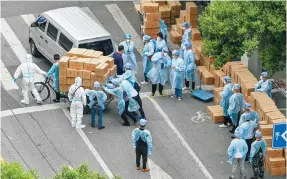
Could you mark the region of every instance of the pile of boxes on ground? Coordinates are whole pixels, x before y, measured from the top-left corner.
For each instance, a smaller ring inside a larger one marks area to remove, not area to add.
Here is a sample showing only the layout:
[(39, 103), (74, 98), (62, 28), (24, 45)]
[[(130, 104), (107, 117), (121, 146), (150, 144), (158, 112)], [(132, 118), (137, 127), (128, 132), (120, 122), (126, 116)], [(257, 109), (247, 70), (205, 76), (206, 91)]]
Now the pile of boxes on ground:
[(144, 23), (141, 28), (143, 34), (151, 36), (151, 38), (156, 38), (156, 34), (159, 32), (160, 22), (160, 18), (164, 21), (166, 25), (174, 24), (176, 19), (174, 18), (179, 17), (181, 6), (180, 2), (177, 0), (163, 1), (159, 1), (141, 0), (140, 4), (136, 4), (134, 5), (137, 12), (138, 13), (144, 13), (144, 17), (143, 21)]
[(181, 38), (184, 32), (182, 28), (184, 22), (188, 22), (191, 25), (192, 29), (192, 39), (193, 41), (200, 40), (200, 33), (198, 29), (197, 28), (197, 18), (198, 14), (197, 5), (193, 2), (186, 2), (186, 10), (180, 10), (180, 17), (178, 18), (176, 18), (176, 24), (171, 26), (173, 27), (172, 28), (170, 32), (170, 40), (175, 44), (180, 44), (181, 42)]
[(116, 73), (116, 65), (114, 65), (114, 59), (107, 56), (103, 56), (103, 52), (97, 51), (78, 48), (72, 48), (67, 54), (60, 59), (59, 64), (59, 86), (61, 92), (67, 92), (70, 86), (75, 83), (75, 77), (82, 77), (82, 86), (86, 89), (92, 89), (94, 81), (99, 81), (102, 86), (109, 76), (114, 76)]
[(223, 66), (222, 70), (217, 70), (213, 71), (214, 77), (214, 83), (217, 88), (214, 89), (214, 102), (216, 105), (212, 106), (208, 106), (208, 114), (212, 119), (213, 123), (220, 123), (224, 121), (223, 116), (223, 108), (219, 105), (221, 98), (220, 94), (223, 90), (223, 82), (224, 76), (229, 76), (232, 78), (232, 82), (240, 84), (241, 88), (240, 90), (244, 97), (245, 101), (252, 105), (252, 109), (258, 112), (260, 118), (259, 123), (259, 129), (267, 142), (267, 155), (265, 161), (265, 167), (268, 172), (273, 176), (279, 176), (286, 175), (286, 150), (280, 149), (272, 149), (271, 145), (272, 141), (273, 124), (278, 123), (286, 123), (286, 118), (278, 109), (272, 99), (268, 97), (266, 93), (254, 92), (254, 87), (257, 82), (257, 80), (251, 73), (246, 66), (239, 62), (228, 62)]

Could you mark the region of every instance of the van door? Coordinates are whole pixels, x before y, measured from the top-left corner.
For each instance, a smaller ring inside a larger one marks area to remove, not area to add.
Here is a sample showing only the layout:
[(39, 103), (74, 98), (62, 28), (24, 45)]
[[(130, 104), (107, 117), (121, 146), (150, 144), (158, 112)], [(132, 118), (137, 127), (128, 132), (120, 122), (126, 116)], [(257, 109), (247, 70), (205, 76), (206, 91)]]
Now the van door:
[(57, 43), (56, 43), (58, 36), (58, 29), (50, 22), (49, 21), (47, 29), (47, 33), (46, 33), (47, 35), (45, 40), (44, 40), (47, 50), (48, 54), (47, 55), (49, 59), (53, 62), (54, 62), (54, 57), (53, 59), (54, 54), (58, 54), (59, 52), (59, 47)]
[(45, 19), (44, 17), (40, 16), (36, 22), (37, 24), (35, 28), (31, 28), (31, 32), (30, 32), (32, 39), (34, 42), (38, 50), (39, 50), (45, 57), (47, 53), (46, 48), (43, 47), (44, 43), (44, 39), (46, 35), (45, 32), (46, 34), (47, 24), (48, 24), (47, 21), (41, 22), (40, 24), (39, 20), (40, 18), (44, 18)]
[(73, 46), (74, 45), (72, 41), (61, 32), (60, 33), (58, 41), (58, 45), (62, 48), (59, 48), (59, 53), (62, 57), (64, 55), (69, 51), (70, 51)]

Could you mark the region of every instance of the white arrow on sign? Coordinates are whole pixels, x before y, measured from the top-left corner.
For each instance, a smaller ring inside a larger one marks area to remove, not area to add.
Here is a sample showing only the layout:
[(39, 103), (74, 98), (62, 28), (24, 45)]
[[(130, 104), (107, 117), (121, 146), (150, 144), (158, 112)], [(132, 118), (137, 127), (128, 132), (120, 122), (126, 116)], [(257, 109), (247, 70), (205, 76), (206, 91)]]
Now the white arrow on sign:
[(287, 143), (286, 133), (287, 135), (287, 129), (281, 136)]
[(150, 167), (150, 173), (151, 179), (172, 179), (172, 177), (170, 176), (157, 165), (150, 159), (148, 159), (149, 169)]

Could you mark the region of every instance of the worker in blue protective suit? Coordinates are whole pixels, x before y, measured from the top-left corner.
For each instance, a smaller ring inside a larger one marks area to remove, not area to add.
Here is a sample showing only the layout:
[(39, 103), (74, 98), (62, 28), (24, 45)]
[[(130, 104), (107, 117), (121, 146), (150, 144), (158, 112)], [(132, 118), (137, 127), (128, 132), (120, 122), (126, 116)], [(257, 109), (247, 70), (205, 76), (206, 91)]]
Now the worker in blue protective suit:
[(154, 47), (153, 43), (150, 39), (151, 37), (147, 35), (144, 35), (143, 38), (144, 44), (143, 53), (142, 51), (143, 61), (143, 65), (144, 81), (140, 83), (143, 85), (148, 84), (148, 80), (147, 76), (146, 76), (149, 71), (150, 71), (151, 67), (151, 60), (152, 56), (154, 53)]
[(82, 80), (80, 77), (76, 77), (75, 82), (69, 89), (68, 97), (71, 102), (70, 112), (72, 119), (72, 127), (80, 128), (84, 128), (85, 126), (86, 125), (82, 125), (83, 110), (83, 106), (86, 106), (86, 95), (83, 87), (82, 86)]
[(135, 84), (137, 80), (135, 74), (135, 73), (136, 72), (132, 71), (132, 65), (129, 63), (128, 62), (125, 66), (125, 70), (124, 74), (120, 75), (118, 75), (119, 81), (120, 82), (122, 82), (124, 80), (129, 80), (134, 86), (134, 82)]
[(197, 71), (197, 68), (195, 62), (195, 57), (194, 53), (191, 48), (191, 43), (189, 42), (185, 42), (184, 45), (185, 45), (184, 54), (184, 59), (183, 57), (185, 68), (184, 76), (185, 80), (185, 88), (184, 86), (183, 90), (189, 89), (189, 82), (192, 81), (192, 92), (195, 88), (195, 82), (197, 74), (196, 69)]
[(267, 143), (266, 143), (265, 139), (262, 138), (262, 134), (261, 132), (257, 130), (255, 133), (255, 136), (256, 140), (251, 144), (250, 159), (249, 159), (253, 169), (254, 175), (254, 176), (249, 179), (258, 179), (258, 177), (263, 178), (264, 176), (264, 162), (266, 154)]
[(178, 98), (178, 100), (181, 100), (182, 96), (183, 79), (184, 77), (184, 63), (183, 59), (179, 57), (179, 51), (175, 50), (172, 53), (173, 57), (172, 60), (170, 76), (170, 81), (172, 88), (173, 89), (175, 90), (175, 94), (170, 97), (174, 98)]
[(261, 78), (260, 76), (261, 80), (255, 85), (255, 91), (258, 92), (265, 92), (271, 99), (272, 95), (271, 93), (272, 87), (272, 80), (270, 79), (268, 79), (268, 73), (266, 72), (262, 72), (261, 74)]
[(26, 61), (21, 64), (16, 70), (14, 74), (14, 78), (13, 81), (16, 82), (16, 79), (20, 77), (22, 74), (22, 90), (23, 100), (21, 100), (21, 103), (28, 105), (29, 103), (29, 93), (27, 92), (31, 91), (33, 94), (38, 104), (42, 104), (42, 100), (37, 90), (34, 85), (34, 78), (36, 74), (46, 75), (46, 72), (42, 70), (34, 63), (33, 64), (32, 56), (31, 54), (27, 54), (26, 57)]
[(254, 134), (257, 128), (258, 128), (258, 124), (256, 122), (251, 120), (251, 116), (252, 115), (249, 114), (245, 115), (245, 120), (241, 125), (236, 128), (236, 130), (239, 130), (241, 134), (242, 140), (243, 138), (246, 142), (248, 147), (248, 153), (247, 153), (245, 161), (249, 161), (249, 157), (251, 146), (251, 145), (253, 141)]
[(120, 86), (120, 82), (118, 78), (116, 78), (112, 80), (112, 82), (115, 87), (111, 89), (107, 87), (104, 86), (102, 87), (106, 92), (111, 94), (117, 97), (118, 99), (118, 106), (117, 104), (118, 111), (124, 121), (125, 122), (121, 124), (124, 126), (130, 126), (130, 124), (128, 120), (127, 115), (135, 122), (136, 124), (137, 120), (135, 116), (138, 114), (132, 113), (138, 111), (139, 107), (139, 105), (133, 98), (129, 97), (126, 91)]
[(122, 55), (123, 60), (124, 64), (124, 66), (128, 63), (132, 64), (131, 65), (131, 69), (134, 71), (138, 70), (137, 69), (137, 64), (136, 57), (134, 53), (135, 47), (135, 45), (133, 41), (131, 41), (131, 35), (129, 34), (125, 34), (125, 38), (127, 39), (119, 44), (120, 45), (124, 46), (124, 53)]
[(168, 48), (166, 47), (161, 51), (163, 52), (158, 52), (153, 55), (152, 59), (153, 67), (149, 72), (147, 75), (147, 77), (151, 80), (152, 84), (152, 93), (150, 97), (154, 97), (156, 91), (157, 85), (158, 83), (159, 85), (159, 92), (161, 96), (165, 96), (163, 93), (163, 88), (165, 84), (168, 80), (168, 76), (169, 68), (171, 65), (171, 60), (168, 54)]
[(167, 42), (167, 36), (168, 32), (167, 27), (163, 20), (160, 20), (160, 31), (163, 35), (163, 39)]
[(244, 107), (245, 102), (244, 99), (243, 95), (240, 92), (240, 85), (235, 83), (232, 89), (234, 93), (230, 98), (229, 101), (228, 115), (230, 116), (233, 126), (232, 130), (228, 131), (231, 133), (235, 133), (234, 132), (239, 123), (239, 118)]
[(142, 172), (148, 172), (150, 169), (146, 167), (147, 161), (148, 154), (149, 155), (151, 155), (152, 149), (152, 139), (151, 135), (149, 131), (145, 129), (146, 123), (147, 122), (145, 119), (141, 119), (140, 122), (140, 128), (136, 128), (132, 133), (133, 147), (135, 148), (136, 156), (136, 166), (137, 170), (140, 170), (140, 162), (141, 156), (143, 161)]
[(55, 54), (54, 57), (55, 62), (48, 72), (46, 74), (47, 77), (50, 77), (52, 74), (54, 78), (54, 88), (56, 92), (56, 98), (52, 101), (55, 102), (60, 102), (60, 96), (61, 98), (59, 87), (59, 64), (60, 56), (59, 54)]
[(228, 116), (229, 100), (230, 98), (233, 94), (233, 89), (232, 91), (233, 86), (231, 78), (229, 76), (225, 76), (224, 79), (224, 87), (223, 92), (219, 95), (221, 95), (221, 100), (220, 104), (223, 109), (224, 119), (224, 124), (219, 125), (219, 127), (224, 128), (228, 127), (228, 125), (231, 125), (231, 120), (229, 114)]
[(239, 165), (241, 179), (242, 178), (246, 179), (244, 168), (244, 162), (248, 149), (248, 147), (245, 141), (246, 140), (241, 139), (241, 135), (239, 131), (236, 131), (235, 134), (235, 139), (232, 140), (230, 146), (229, 144), (228, 151), (229, 159), (227, 162), (231, 164), (232, 164), (232, 174), (229, 178), (229, 179), (233, 179)]
[(107, 95), (102, 91), (100, 89), (100, 83), (97, 81), (95, 81), (94, 84), (94, 90), (86, 90), (86, 95), (88, 96), (90, 103), (88, 104), (91, 110), (91, 127), (95, 127), (95, 118), (96, 112), (98, 115), (98, 129), (100, 130), (105, 128), (105, 126), (103, 124), (103, 110), (105, 109), (105, 105), (104, 104), (107, 99)]
[(191, 40), (191, 34), (192, 30), (189, 23), (188, 22), (184, 22), (183, 27), (184, 32), (181, 40), (181, 46), (180, 53), (180, 57), (183, 58), (184, 54), (185, 44), (184, 46), (185, 42), (190, 42)]
[(163, 35), (160, 31), (157, 35), (157, 39), (155, 48), (155, 52), (162, 52), (162, 49), (168, 46), (167, 45), (167, 44), (163, 37)]
[(245, 121), (246, 117), (247, 114), (251, 116), (251, 120), (250, 118), (251, 121), (255, 121), (257, 124), (259, 120), (259, 115), (256, 111), (252, 110), (251, 109), (251, 105), (249, 103), (245, 103), (244, 108), (244, 113), (240, 116), (239, 125), (239, 126)]

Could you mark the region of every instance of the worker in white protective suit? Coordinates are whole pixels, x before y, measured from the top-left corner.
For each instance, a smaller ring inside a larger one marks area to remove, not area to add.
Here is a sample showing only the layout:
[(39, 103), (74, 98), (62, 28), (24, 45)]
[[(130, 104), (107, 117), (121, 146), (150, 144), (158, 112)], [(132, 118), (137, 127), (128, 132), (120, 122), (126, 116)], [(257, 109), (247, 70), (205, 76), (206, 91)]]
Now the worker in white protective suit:
[(44, 75), (46, 74), (46, 72), (40, 69), (32, 60), (32, 55), (28, 54), (26, 56), (26, 61), (20, 65), (17, 69), (14, 74), (14, 82), (16, 82), (16, 79), (20, 77), (21, 75), (23, 76), (22, 83), (22, 88), (23, 100), (21, 100), (21, 103), (29, 105), (29, 99), (28, 94), (29, 90), (32, 91), (33, 94), (38, 104), (42, 104), (42, 100), (39, 95), (34, 85), (34, 77), (36, 73)]
[(78, 76), (75, 80), (75, 84), (72, 85), (69, 89), (68, 97), (71, 102), (70, 112), (72, 119), (72, 127), (80, 128), (84, 128), (85, 126), (86, 125), (82, 125), (83, 110), (83, 106), (87, 105), (86, 104), (86, 95), (84, 89), (81, 85), (82, 85), (82, 79), (79, 77)]

